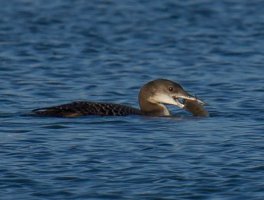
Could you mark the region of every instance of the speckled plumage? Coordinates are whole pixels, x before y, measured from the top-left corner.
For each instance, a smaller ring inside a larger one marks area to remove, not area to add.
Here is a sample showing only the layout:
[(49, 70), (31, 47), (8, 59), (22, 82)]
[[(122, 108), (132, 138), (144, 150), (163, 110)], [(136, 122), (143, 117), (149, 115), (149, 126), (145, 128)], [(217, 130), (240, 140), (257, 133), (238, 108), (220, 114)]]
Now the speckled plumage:
[(47, 116), (68, 117), (73, 117), (87, 115), (92, 115), (111, 116), (115, 116), (136, 115), (141, 115), (141, 111), (138, 109), (131, 107), (119, 104), (106, 103), (90, 102), (80, 101), (78, 102), (74, 102), (57, 106), (42, 108), (33, 110), (33, 114), (34, 113), (40, 116)]

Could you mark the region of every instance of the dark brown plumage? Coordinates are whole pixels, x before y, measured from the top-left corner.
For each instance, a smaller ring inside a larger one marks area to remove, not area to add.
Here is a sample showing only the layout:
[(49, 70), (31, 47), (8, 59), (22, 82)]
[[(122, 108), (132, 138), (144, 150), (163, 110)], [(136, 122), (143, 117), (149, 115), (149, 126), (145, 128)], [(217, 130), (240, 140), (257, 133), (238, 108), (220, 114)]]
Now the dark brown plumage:
[(135, 115), (139, 115), (141, 114), (140, 110), (135, 108), (119, 104), (105, 103), (89, 102), (85, 102), (79, 101), (81, 102), (74, 102), (57, 106), (42, 108), (33, 110), (34, 113), (41, 116), (46, 116), (67, 117), (74, 117), (86, 115), (91, 115), (110, 116), (116, 116)]

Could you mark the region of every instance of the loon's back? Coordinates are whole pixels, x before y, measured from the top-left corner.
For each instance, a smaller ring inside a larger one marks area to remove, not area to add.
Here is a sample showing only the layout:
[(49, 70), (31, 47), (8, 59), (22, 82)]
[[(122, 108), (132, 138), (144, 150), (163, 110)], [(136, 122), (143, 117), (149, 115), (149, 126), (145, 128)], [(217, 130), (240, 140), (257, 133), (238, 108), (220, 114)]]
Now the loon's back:
[(141, 115), (141, 111), (138, 109), (124, 105), (118, 104), (106, 103), (88, 102), (84, 101), (80, 101), (78, 102), (74, 102), (51, 107), (41, 108), (31, 111), (35, 114), (39, 116), (44, 116), (65, 117), (74, 117), (88, 115), (112, 116), (116, 116), (135, 115)]

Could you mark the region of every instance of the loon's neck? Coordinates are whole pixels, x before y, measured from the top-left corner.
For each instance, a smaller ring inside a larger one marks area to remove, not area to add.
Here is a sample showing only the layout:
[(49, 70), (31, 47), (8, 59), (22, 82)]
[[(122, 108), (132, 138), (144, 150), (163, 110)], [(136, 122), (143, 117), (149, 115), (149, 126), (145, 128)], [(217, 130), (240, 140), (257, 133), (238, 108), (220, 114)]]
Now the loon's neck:
[(156, 116), (169, 116), (171, 115), (169, 111), (165, 105), (159, 103), (155, 103), (149, 102), (145, 100), (141, 100), (140, 103), (140, 108), (141, 112), (143, 115)]
[(163, 90), (159, 90), (159, 88), (162, 84), (154, 82), (150, 82), (146, 84), (140, 89), (140, 91), (138, 96), (138, 100), (141, 112), (143, 115), (156, 116), (169, 116), (171, 115), (169, 111), (165, 105), (161, 103), (164, 98), (162, 100), (162, 98), (164, 94)]

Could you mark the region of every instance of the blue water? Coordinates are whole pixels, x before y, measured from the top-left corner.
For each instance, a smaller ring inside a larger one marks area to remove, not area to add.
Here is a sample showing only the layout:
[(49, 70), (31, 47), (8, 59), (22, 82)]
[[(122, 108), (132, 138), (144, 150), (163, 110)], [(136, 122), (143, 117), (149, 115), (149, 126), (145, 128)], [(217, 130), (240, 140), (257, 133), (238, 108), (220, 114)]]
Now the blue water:
[[(181, 1), (169, 0), (160, 1), (130, 0), (101, 1), (91, 0), (50, 0), (40, 1), (21, 0), (7, 1), (1, 0), (0, 5), (0, 186), (0, 199), (42, 199), (193, 199), (264, 199), (264, 103), (264, 22), (263, 1), (231, 0), (222, 1), (196, 0)], [(156, 78), (166, 78), (179, 82), (185, 89), (208, 103), (207, 109), (211, 113), (211, 118), (195, 118), (188, 113), (175, 107), (169, 107), (176, 117), (166, 118), (134, 116), (120, 117), (43, 118), (24, 115), (34, 108), (60, 104), (78, 100), (86, 100), (122, 103), (137, 107), (137, 95), (141, 85)]]

